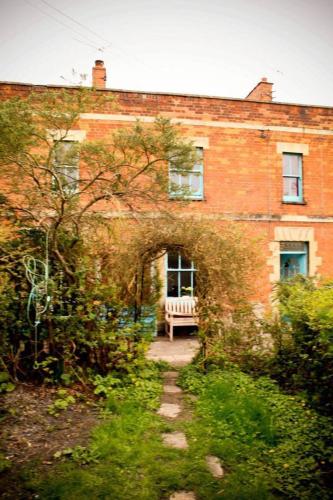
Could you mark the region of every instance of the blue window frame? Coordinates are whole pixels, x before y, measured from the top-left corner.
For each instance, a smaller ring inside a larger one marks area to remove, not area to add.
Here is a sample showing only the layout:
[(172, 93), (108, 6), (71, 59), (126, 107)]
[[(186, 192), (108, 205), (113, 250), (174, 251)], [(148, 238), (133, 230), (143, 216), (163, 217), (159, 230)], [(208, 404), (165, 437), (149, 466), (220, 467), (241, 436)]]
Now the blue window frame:
[(302, 154), (287, 153), (283, 153), (283, 201), (288, 202), (302, 202), (303, 200), (302, 171)]
[(280, 242), (280, 279), (283, 280), (289, 279), (299, 274), (306, 276), (308, 275), (308, 243), (304, 242), (290, 241)]
[(167, 253), (166, 260), (167, 294), (168, 297), (194, 296), (195, 288), (195, 276), (196, 270), (193, 261), (190, 261), (184, 257), (181, 253), (177, 251), (173, 252), (172, 251)]
[(203, 200), (203, 147), (197, 147), (196, 150), (197, 158), (196, 162), (191, 170), (182, 170), (178, 168), (174, 169), (170, 163), (169, 172), (169, 189), (170, 197), (175, 198), (183, 198), (197, 200)]

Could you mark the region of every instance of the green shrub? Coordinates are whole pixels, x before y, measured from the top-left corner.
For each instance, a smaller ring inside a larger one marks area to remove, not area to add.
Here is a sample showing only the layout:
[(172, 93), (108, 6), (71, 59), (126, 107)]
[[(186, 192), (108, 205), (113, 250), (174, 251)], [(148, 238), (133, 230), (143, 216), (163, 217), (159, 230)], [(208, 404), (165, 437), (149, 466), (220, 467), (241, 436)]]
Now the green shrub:
[(270, 367), (272, 375), (285, 387), (291, 390), (304, 391), (312, 404), (326, 413), (332, 412), (333, 406), (333, 283), (323, 283), (316, 287), (311, 279), (298, 277), (292, 281), (282, 282), (278, 285), (278, 296), (280, 305), (281, 317), (279, 328), (275, 328), (275, 339), (276, 353)]
[(48, 407), (48, 413), (56, 417), (59, 416), (60, 412), (69, 409), (67, 408), (75, 403), (75, 398), (70, 394), (68, 394), (68, 391), (64, 389), (59, 389), (57, 392), (57, 397), (53, 403)]

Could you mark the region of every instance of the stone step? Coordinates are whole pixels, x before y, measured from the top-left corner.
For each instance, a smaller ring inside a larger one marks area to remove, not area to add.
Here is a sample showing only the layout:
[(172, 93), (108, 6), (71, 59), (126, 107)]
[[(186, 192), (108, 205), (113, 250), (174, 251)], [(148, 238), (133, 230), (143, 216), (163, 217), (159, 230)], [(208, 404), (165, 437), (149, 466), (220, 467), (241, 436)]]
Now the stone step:
[(169, 498), (171, 500), (195, 500), (196, 498), (194, 492), (180, 491), (172, 494)]
[(164, 383), (171, 384), (175, 384), (177, 379), (178, 379), (179, 373), (178, 371), (167, 371), (162, 374), (164, 381)]
[(181, 408), (179, 404), (166, 403), (162, 403), (157, 413), (162, 416), (168, 418), (175, 418), (180, 414), (181, 410)]
[(206, 455), (206, 463), (209, 470), (214, 478), (222, 478), (224, 475), (224, 470), (221, 465), (220, 459), (217, 457), (212, 455), (208, 455), (207, 457)]
[(175, 431), (175, 432), (166, 433), (162, 434), (162, 438), (165, 445), (173, 448), (182, 449), (187, 449), (188, 445), (186, 437), (184, 433)]
[(181, 394), (182, 392), (181, 388), (177, 387), (179, 386), (166, 384), (163, 387), (163, 389), (164, 393), (169, 394)]

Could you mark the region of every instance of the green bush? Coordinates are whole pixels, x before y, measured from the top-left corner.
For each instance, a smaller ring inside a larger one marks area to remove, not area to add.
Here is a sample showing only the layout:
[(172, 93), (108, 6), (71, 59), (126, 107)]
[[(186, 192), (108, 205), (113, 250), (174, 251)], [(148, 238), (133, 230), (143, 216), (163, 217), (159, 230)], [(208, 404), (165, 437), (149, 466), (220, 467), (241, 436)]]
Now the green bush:
[(305, 392), (312, 405), (327, 413), (333, 410), (333, 283), (322, 283), (317, 287), (312, 280), (301, 277), (297, 277), (294, 281), (282, 282), (277, 287), (281, 318), (280, 322), (274, 333), (276, 352), (270, 367), (272, 375), (287, 389)]

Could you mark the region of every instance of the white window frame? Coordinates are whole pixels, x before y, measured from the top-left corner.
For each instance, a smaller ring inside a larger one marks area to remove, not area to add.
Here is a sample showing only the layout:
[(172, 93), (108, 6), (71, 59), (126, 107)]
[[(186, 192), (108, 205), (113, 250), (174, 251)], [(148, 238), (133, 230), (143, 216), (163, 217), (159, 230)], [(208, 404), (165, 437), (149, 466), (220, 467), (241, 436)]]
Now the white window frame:
[[(203, 166), (204, 148), (197, 146), (196, 148), (198, 160), (196, 161), (191, 170), (182, 170), (178, 168), (174, 168), (171, 163), (169, 166), (169, 190), (170, 198), (180, 198), (192, 200), (203, 200), (204, 196), (203, 187)], [(199, 186), (196, 190), (192, 190), (192, 186), (199, 180)]]
[[(70, 195), (78, 192), (78, 183), (80, 178), (79, 161), (79, 155), (75, 160), (75, 164), (57, 164), (57, 160), (55, 159), (55, 164), (54, 166), (55, 172), (60, 179), (63, 191), (65, 193)], [(77, 141), (70, 140), (66, 139), (58, 141), (55, 146), (55, 150), (58, 146), (61, 146), (65, 144), (76, 145)], [(57, 180), (53, 177), (52, 184), (54, 189), (56, 192), (59, 188), (57, 184)], [(69, 181), (65, 182), (67, 178)], [(55, 158), (56, 157), (56, 151), (55, 151)], [(66, 151), (64, 154), (66, 155)]]
[[(191, 261), (191, 267), (183, 268), (182, 265), (182, 258), (184, 258), (180, 252), (175, 251), (178, 255), (178, 267), (169, 267), (168, 252), (165, 256), (165, 273), (166, 275), (165, 296), (169, 298), (168, 291), (168, 276), (169, 272), (177, 272), (177, 277), (178, 297), (187, 296), (194, 297), (194, 282), (196, 270), (195, 266), (193, 261)], [(182, 294), (181, 279), (181, 274), (184, 272), (190, 272), (191, 287), (190, 285), (191, 290), (184, 291)]]

